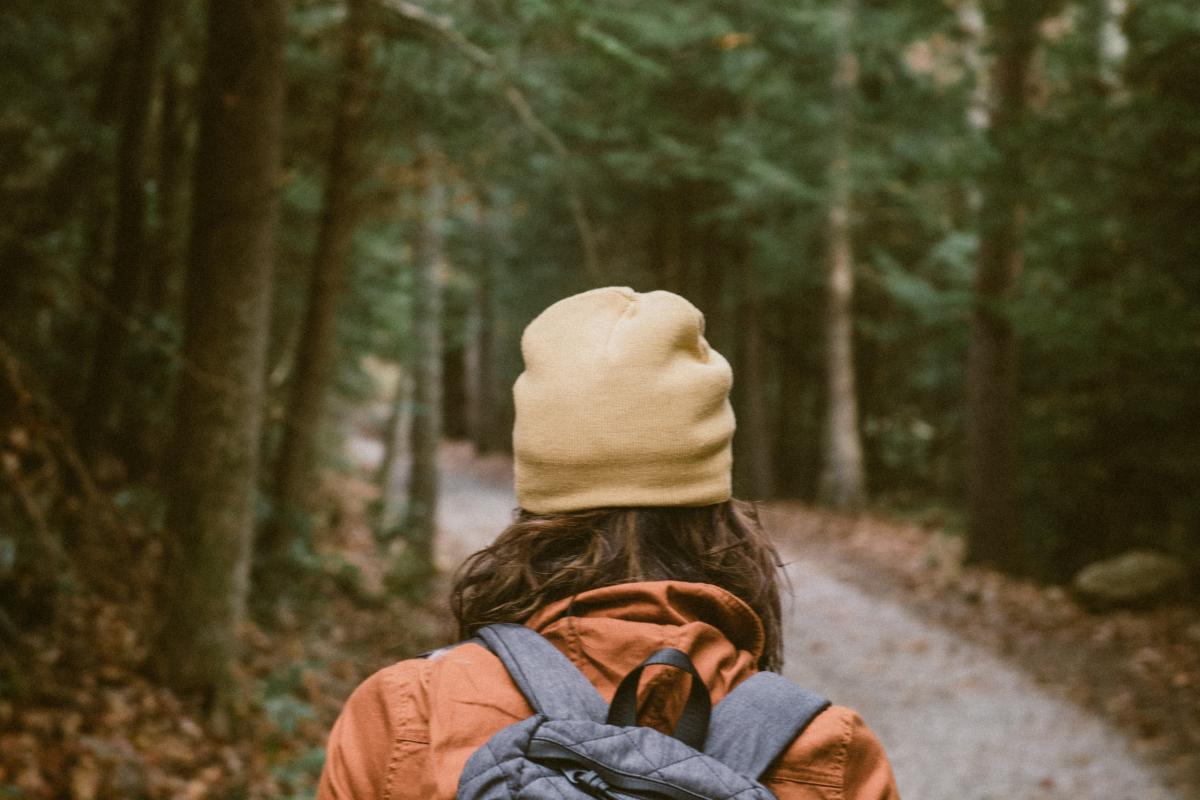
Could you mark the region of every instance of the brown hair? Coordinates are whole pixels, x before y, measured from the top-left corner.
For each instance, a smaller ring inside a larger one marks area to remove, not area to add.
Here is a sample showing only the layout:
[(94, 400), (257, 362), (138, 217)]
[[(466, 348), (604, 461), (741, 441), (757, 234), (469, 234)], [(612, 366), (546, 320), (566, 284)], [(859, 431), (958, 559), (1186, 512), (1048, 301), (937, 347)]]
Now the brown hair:
[(472, 555), (455, 573), (450, 601), (462, 638), (472, 637), (479, 628), (496, 622), (523, 622), (544, 605), (595, 588), (638, 581), (673, 580), (708, 583), (722, 587), (748, 604), (764, 624), (765, 646), (758, 667), (778, 672), (782, 664), (778, 554), (761, 524), (754, 504), (735, 499), (713, 505), (697, 507), (606, 508), (540, 515), (518, 508), (514, 520), (490, 546)]

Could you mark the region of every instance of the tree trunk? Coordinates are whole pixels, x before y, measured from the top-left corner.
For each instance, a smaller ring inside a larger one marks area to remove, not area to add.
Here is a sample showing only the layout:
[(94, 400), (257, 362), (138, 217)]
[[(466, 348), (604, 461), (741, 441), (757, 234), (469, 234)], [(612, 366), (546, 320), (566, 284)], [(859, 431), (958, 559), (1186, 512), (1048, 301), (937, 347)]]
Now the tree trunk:
[(420, 576), (432, 573), (438, 490), (438, 452), (441, 435), (442, 384), (442, 340), (441, 331), (443, 271), (442, 224), (444, 197), (441, 157), (428, 134), (421, 134), (419, 144), (422, 181), (422, 211), (416, 258), (414, 281), (413, 403), (410, 434), (411, 460), (403, 533), (407, 546), (405, 553), (407, 574)]
[(496, 295), (499, 280), (498, 272), (503, 249), (503, 227), (500, 223), (500, 212), (491, 206), (481, 203), (478, 220), (478, 228), (482, 254), (476, 286), (475, 307), (476, 320), (473, 350), (475, 365), (474, 401), (477, 405), (475, 428), (473, 438), (476, 455), (504, 451), (510, 438), (511, 425), (505, 419), (502, 393), (498, 384), (499, 378)]
[(400, 454), (409, 450), (408, 437), (411, 431), (412, 395), (412, 377), (409, 369), (404, 369), (398, 376), (389, 414), (383, 434), (383, 453), (375, 477), (375, 483), (379, 490), (379, 499), (374, 510), (375, 514), (374, 523), (378, 538), (385, 538), (384, 534), (392, 528), (394, 513), (394, 488), (396, 467)]
[[(135, 308), (143, 306), (147, 316), (176, 320), (181, 316), (183, 265), (186, 227), (185, 204), (188, 118), (182, 98), (183, 93), (177, 67), (165, 69), (161, 91), (156, 185), (157, 221), (152, 240), (147, 243), (149, 255), (142, 272), (147, 285), (137, 290)], [(132, 361), (126, 366), (123, 376), (127, 390), (123, 392), (116, 416), (119, 422), (115, 448), (126, 466), (126, 474), (133, 480), (160, 472), (167, 436), (164, 426), (147, 423), (164, 418), (156, 411), (169, 401), (172, 368), (167, 354), (157, 351)]]
[[(474, 449), (478, 453), (483, 425), (483, 399), (484, 389), (482, 381), (482, 329), (484, 313), (483, 307), (487, 301), (482, 275), (478, 275), (475, 280), (468, 305), (464, 323), (462, 370), (462, 381), (464, 394), (463, 414), (465, 437), (472, 442)], [(480, 273), (486, 269), (486, 265), (481, 265)]]
[(686, 193), (681, 190), (672, 189), (660, 194), (655, 223), (655, 240), (656, 269), (659, 287), (675, 293), (684, 293), (686, 284), (688, 247), (686, 235), (687, 218)]
[(198, 145), (195, 166), (184, 323), (184, 367), (180, 379), (173, 450), (167, 549), (158, 653), (165, 679), (177, 689), (200, 692), (218, 715), (231, 699), (231, 669), (238, 651), (237, 631), (245, 612), (252, 545), (275, 231), (278, 212), (279, 168), (284, 97), (283, 53), (286, 16), (285, 0), (209, 0)]
[(728, 329), (724, 307), (725, 285), (725, 268), (716, 252), (717, 234), (711, 223), (699, 233), (700, 246), (697, 252), (696, 264), (701, 273), (697, 288), (698, 300), (696, 304), (705, 317), (705, 338), (719, 352), (727, 355)]
[(455, 440), (468, 438), (467, 417), (468, 390), (466, 359), (467, 354), (465, 342), (452, 347), (443, 341), (442, 364), (442, 404), (441, 434), (443, 438)]
[(836, 65), (832, 83), (835, 118), (833, 157), (829, 170), (830, 196), (827, 224), (827, 248), (826, 371), (827, 381), (826, 446), (819, 492), (820, 501), (835, 508), (850, 509), (860, 506), (865, 501), (865, 482), (862, 445), (859, 426), (853, 342), (853, 321), (854, 261), (850, 219), (851, 209), (850, 142), (857, 64), (850, 38), (855, 12), (853, 0), (843, 0), (839, 13)]
[(1024, 175), (1017, 135), (1026, 110), (1026, 86), (1041, 14), (1030, 13), (1029, 2), (1005, 0), (993, 6), (994, 18), (987, 20), (996, 46), (990, 91), (994, 99), (988, 139), (996, 154), (981, 180), (982, 205), (979, 222), (979, 246), (968, 354), (968, 558), (1018, 573), (1023, 567), (1023, 550), (1018, 524), (1016, 488), (1016, 416), (1018, 407), (1016, 342), (1008, 306), (1016, 287), (1022, 260), (1020, 237)]
[(479, 430), (475, 440), (477, 455), (505, 451), (510, 442), (512, 425), (505, 420), (504, 394), (500, 390), (497, 340), (496, 281), (494, 257), (488, 257), (483, 267), (483, 275), (478, 289), (480, 316), (477, 340), (478, 372)]
[(154, 313), (176, 314), (180, 298), (178, 279), (183, 258), (186, 227), (186, 205), (184, 193), (188, 143), (188, 115), (183, 98), (184, 91), (181, 85), (178, 68), (167, 69), (163, 82), (160, 127), (158, 172), (156, 189), (158, 197), (158, 226), (155, 234), (154, 253), (154, 269), (150, 271), (147, 304)]
[(272, 518), (260, 537), (257, 554), (262, 569), (269, 572), (283, 567), (294, 544), (308, 526), (307, 500), (311, 497), (316, 443), (329, 383), (335, 345), (337, 313), (347, 279), (348, 262), (355, 226), (353, 192), (359, 169), (356, 158), (369, 89), (370, 53), (367, 40), (367, 0), (347, 0), (347, 14), (344, 28), (342, 78), (327, 166), (322, 217), (313, 261), (306, 313), (300, 336), (274, 476)]
[(736, 386), (740, 384), (738, 422), (738, 454), (735, 465), (740, 462), (739, 492), (753, 499), (767, 499), (774, 494), (773, 457), (773, 445), (766, 392), (765, 353), (762, 326), (762, 306), (756, 267), (744, 257), (737, 273), (741, 279), (738, 313), (738, 337)]
[(778, 429), (776, 433), (775, 471), (777, 492), (788, 497), (812, 497), (816, 489), (822, 451), (821, 433), (823, 424), (823, 389), (810, 378), (819, 371), (819, 365), (811, 363), (806, 343), (814, 339), (812, 328), (816, 323), (810, 321), (803, 305), (794, 295), (783, 300), (781, 309), (782, 343), (775, 355), (780, 386), (780, 409)]
[(78, 439), (85, 454), (103, 445), (120, 392), (121, 367), (128, 334), (128, 325), (147, 264), (145, 240), (146, 202), (145, 186), (146, 142), (165, 12), (164, 0), (141, 0), (138, 5), (136, 28), (132, 43), (126, 92), (120, 128), (117, 159), (115, 235), (111, 273), (105, 295), (87, 393), (77, 419)]

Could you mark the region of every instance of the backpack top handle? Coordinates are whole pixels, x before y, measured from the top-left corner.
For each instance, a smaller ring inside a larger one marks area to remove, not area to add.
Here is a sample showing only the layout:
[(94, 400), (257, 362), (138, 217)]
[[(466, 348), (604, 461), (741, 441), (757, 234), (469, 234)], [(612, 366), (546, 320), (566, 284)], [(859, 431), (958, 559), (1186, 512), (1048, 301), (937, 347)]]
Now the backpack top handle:
[(676, 648), (665, 648), (656, 652), (627, 674), (618, 686), (607, 716), (608, 724), (629, 727), (636, 725), (637, 707), (637, 691), (642, 673), (646, 667), (660, 665), (673, 667), (689, 673), (692, 677), (691, 686), (686, 703), (672, 735), (695, 750), (702, 750), (708, 731), (711, 708), (711, 699), (707, 688), (688, 655)]

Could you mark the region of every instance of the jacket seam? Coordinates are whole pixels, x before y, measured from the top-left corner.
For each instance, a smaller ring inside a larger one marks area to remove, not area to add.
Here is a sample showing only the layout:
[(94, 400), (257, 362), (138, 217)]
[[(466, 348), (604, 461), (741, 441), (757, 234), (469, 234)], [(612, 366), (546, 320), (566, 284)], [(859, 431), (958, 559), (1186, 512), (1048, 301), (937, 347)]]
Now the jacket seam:
[(841, 714), (842, 728), (843, 728), (836, 759), (839, 778), (838, 797), (845, 800), (846, 794), (846, 770), (850, 745), (853, 735), (852, 717), (848, 714)]
[(394, 699), (396, 704), (393, 722), (399, 730), (393, 735), (390, 747), (388, 765), (384, 782), (382, 800), (392, 800), (394, 779), (401, 761), (400, 755), (401, 745), (405, 743), (429, 744), (429, 733), (425, 730), (424, 741), (414, 738), (421, 730), (406, 725), (413, 717), (413, 699), (399, 680), (398, 670), (389, 670), (384, 673), (384, 683), (389, 699)]

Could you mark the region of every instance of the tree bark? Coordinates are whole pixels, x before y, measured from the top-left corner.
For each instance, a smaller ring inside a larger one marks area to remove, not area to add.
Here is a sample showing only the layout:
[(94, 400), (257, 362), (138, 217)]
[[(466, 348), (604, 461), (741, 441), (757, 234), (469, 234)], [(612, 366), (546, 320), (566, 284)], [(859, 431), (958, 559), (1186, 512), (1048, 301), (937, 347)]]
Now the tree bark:
[(457, 440), (468, 438), (467, 417), (467, 404), (469, 396), (469, 390), (466, 359), (467, 343), (463, 341), (454, 346), (444, 341), (442, 356), (442, 395), (441, 436), (448, 439)]
[(823, 445), (821, 439), (824, 405), (823, 388), (812, 381), (811, 376), (821, 370), (805, 343), (814, 340), (815, 321), (810, 321), (803, 304), (794, 296), (783, 298), (781, 310), (781, 345), (775, 355), (780, 386), (779, 423), (774, 439), (776, 443), (775, 462), (776, 488), (781, 495), (793, 497), (812, 497), (817, 489)]
[[(183, 264), (187, 223), (185, 216), (186, 164), (188, 160), (188, 118), (177, 68), (173, 66), (164, 70), (160, 98), (157, 169), (155, 192), (157, 205), (156, 225), (147, 247), (149, 255), (141, 276), (147, 285), (136, 290), (134, 309), (142, 308), (150, 316), (175, 320), (181, 317)], [(127, 391), (122, 393), (116, 416), (118, 421), (115, 450), (123, 460), (127, 475), (134, 480), (160, 471), (167, 437), (164, 425), (152, 425), (147, 422), (163, 418), (154, 411), (168, 401), (171, 369), (166, 353), (156, 352), (151, 356), (145, 355), (128, 363), (122, 376)]]
[(444, 197), (441, 157), (428, 134), (421, 134), (419, 142), (422, 182), (422, 211), (415, 266), (414, 297), (413, 401), (410, 432), (411, 460), (405, 514), (402, 530), (406, 543), (407, 574), (421, 576), (432, 572), (438, 492), (438, 452), (441, 435), (442, 391), (442, 341), (441, 330), (443, 273), (444, 269), (442, 220)]
[[(467, 309), (464, 326), (462, 369), (462, 381), (464, 393), (463, 414), (465, 436), (478, 452), (483, 426), (483, 400), (484, 388), (482, 380), (482, 343), (483, 307), (487, 301), (481, 274), (476, 276)], [(480, 273), (487, 267), (481, 264)]]
[(1002, 0), (993, 5), (988, 23), (995, 45), (991, 85), (993, 106), (987, 138), (996, 155), (981, 179), (982, 204), (979, 217), (979, 244), (967, 366), (968, 396), (968, 559), (1018, 573), (1025, 566), (1018, 522), (1016, 484), (1017, 350), (1009, 306), (1021, 271), (1022, 251), (1020, 243), (1024, 174), (1019, 143), (1016, 137), (1025, 116), (1028, 75), (1041, 16), (1027, 0)]
[(718, 237), (714, 228), (711, 224), (704, 227), (697, 238), (700, 244), (696, 258), (697, 267), (701, 273), (698, 282), (697, 292), (699, 299), (697, 303), (705, 318), (705, 338), (719, 352), (727, 355), (728, 328), (724, 306), (725, 288), (725, 267), (715, 251)]
[(162, 92), (157, 183), (156, 188), (159, 206), (158, 221), (154, 245), (154, 268), (148, 276), (147, 304), (154, 313), (176, 314), (180, 298), (178, 277), (184, 256), (186, 224), (186, 202), (184, 192), (188, 145), (189, 117), (177, 68), (169, 68), (164, 75)]
[(829, 170), (830, 198), (827, 222), (827, 248), (826, 368), (828, 400), (826, 416), (826, 445), (819, 494), (820, 501), (835, 508), (848, 509), (860, 506), (866, 500), (862, 442), (860, 437), (853, 340), (854, 259), (850, 219), (852, 199), (850, 168), (850, 130), (853, 119), (853, 94), (856, 83), (857, 64), (850, 38), (855, 12), (853, 0), (844, 0), (838, 10), (840, 16), (835, 69), (832, 84), (835, 119), (833, 155)]
[(225, 708), (231, 699), (231, 669), (238, 651), (238, 631), (246, 605), (254, 519), (278, 194), (284, 93), (283, 55), (286, 15), (285, 0), (210, 0), (194, 182), (184, 325), (184, 366), (180, 380), (173, 447), (168, 534), (158, 654), (165, 679), (179, 690), (200, 692), (214, 712)]
[(393, 491), (394, 476), (400, 454), (409, 450), (408, 437), (411, 431), (412, 395), (412, 380), (411, 371), (405, 367), (398, 376), (388, 416), (383, 434), (383, 453), (375, 477), (375, 483), (379, 490), (379, 500), (375, 507), (374, 523), (378, 538), (385, 538), (385, 533), (391, 529), (394, 514)]
[(502, 399), (498, 384), (499, 369), (496, 336), (497, 319), (496, 306), (497, 273), (501, 247), (501, 230), (496, 217), (499, 212), (485, 205), (480, 208), (479, 224), (482, 258), (476, 289), (477, 326), (475, 332), (474, 356), (477, 361), (475, 369), (476, 382), (474, 392), (477, 405), (474, 439), (475, 452), (480, 455), (504, 450), (512, 427), (504, 422)]
[(753, 499), (768, 499), (774, 494), (773, 457), (773, 444), (766, 391), (765, 355), (762, 326), (762, 306), (757, 270), (744, 256), (738, 272), (739, 278), (737, 373), (734, 386), (740, 384), (738, 422), (738, 454), (734, 465), (740, 464), (738, 484), (741, 492)]
[(367, 0), (347, 0), (347, 14), (344, 27), (342, 77), (327, 167), (322, 217), (314, 256), (305, 317), (300, 336), (274, 476), (272, 517), (258, 541), (257, 556), (264, 570), (275, 570), (283, 566), (291, 549), (306, 527), (313, 480), (316, 439), (320, 428), (336, 342), (336, 318), (346, 282), (355, 224), (353, 192), (360, 168), (356, 158), (369, 91), (370, 53), (367, 38)]
[(128, 320), (133, 310), (146, 266), (146, 201), (145, 188), (146, 142), (165, 13), (164, 0), (141, 0), (138, 5), (137, 21), (131, 49), (126, 93), (120, 126), (117, 161), (115, 229), (111, 274), (106, 290), (87, 393), (77, 419), (77, 438), (86, 455), (102, 445), (120, 395), (121, 368), (128, 335)]
[(688, 268), (687, 260), (688, 256), (686, 194), (683, 190), (672, 189), (664, 192), (659, 196), (655, 224), (654, 249), (657, 261), (655, 265), (660, 288), (677, 293), (684, 293)]

